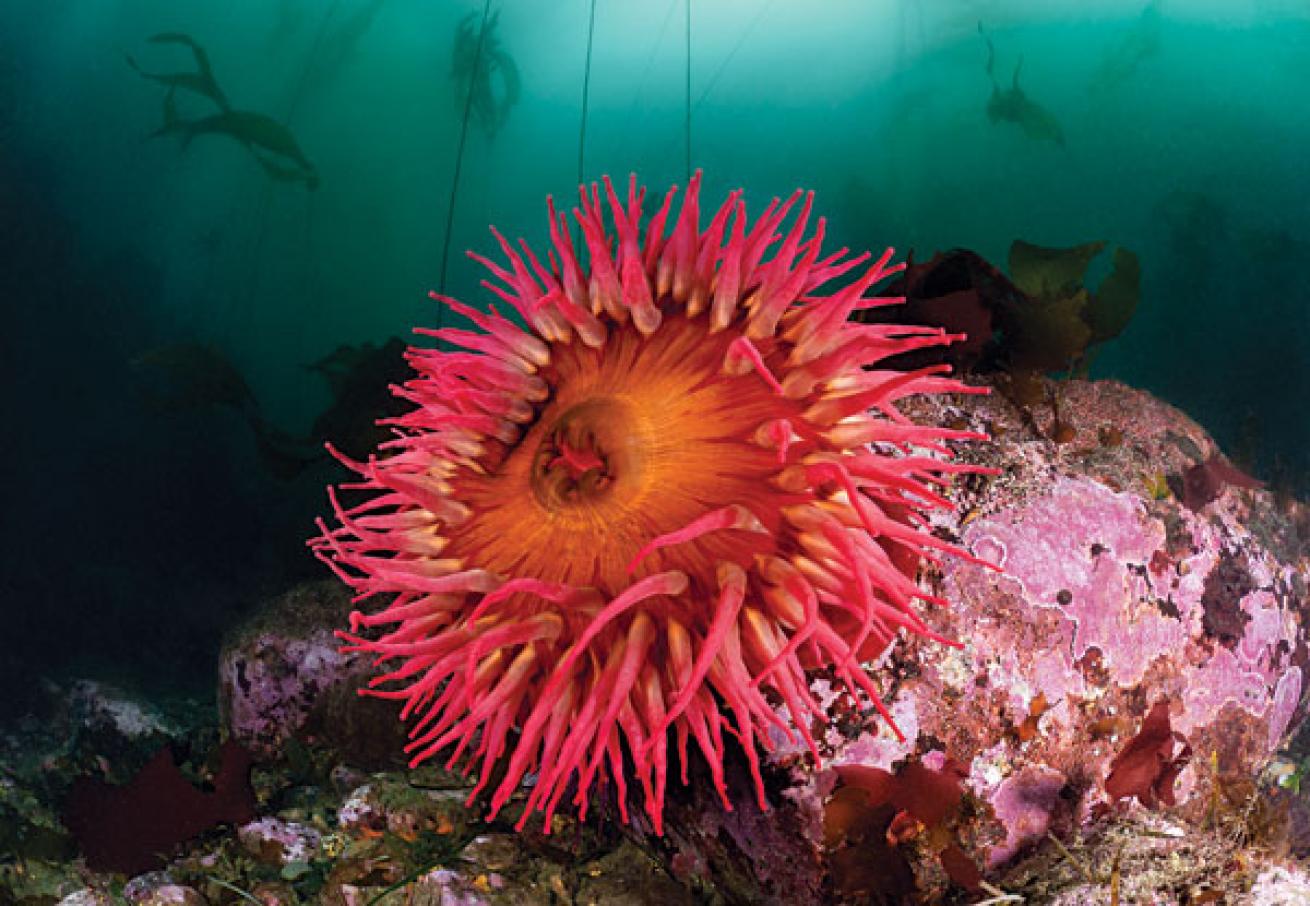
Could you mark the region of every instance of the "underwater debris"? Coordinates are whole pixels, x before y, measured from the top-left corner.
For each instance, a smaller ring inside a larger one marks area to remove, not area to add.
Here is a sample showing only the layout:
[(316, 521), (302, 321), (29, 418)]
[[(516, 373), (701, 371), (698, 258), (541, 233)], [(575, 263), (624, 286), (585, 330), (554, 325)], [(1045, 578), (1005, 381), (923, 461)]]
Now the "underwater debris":
[(454, 87), (457, 104), (461, 106), (467, 104), (471, 114), (489, 139), (493, 139), (506, 122), (521, 93), (521, 80), (517, 65), (501, 43), (498, 30), (499, 9), (489, 16), (485, 25), (480, 27), (480, 15), (472, 12), (461, 20), (453, 38), (450, 77)]
[(1011, 85), (1007, 90), (1001, 87), (995, 75), (995, 47), (980, 21), (977, 30), (987, 44), (988, 52), (986, 71), (992, 85), (992, 93), (987, 104), (986, 111), (989, 121), (994, 124), (1007, 123), (1019, 126), (1027, 137), (1036, 141), (1049, 141), (1064, 147), (1065, 141), (1063, 131), (1056, 117), (1049, 111), (1028, 97), (1020, 86), (1019, 81), (1023, 58), (1019, 58), (1013, 72)]
[(203, 792), (186, 779), (173, 760), (172, 750), (166, 746), (125, 786), (113, 786), (96, 777), (83, 777), (75, 781), (66, 798), (63, 821), (79, 843), (88, 864), (94, 868), (136, 874), (161, 865), (172, 848), (219, 824), (240, 824), (255, 818), (255, 797), (249, 781), (250, 755), (237, 743), (229, 742), (219, 747), (220, 766), (214, 776), (212, 792)]
[[(405, 431), (388, 444), (389, 457), (346, 462), (372, 497), (347, 509), (331, 494), (337, 527), (321, 521), (314, 552), (359, 593), (389, 598), (382, 610), (352, 613), (346, 649), (374, 653), (390, 663), (369, 693), (406, 702), (400, 716), (419, 721), (407, 748), (413, 765), (440, 755), (477, 769), (494, 817), (535, 771), (519, 827), (540, 813), (547, 827), (566, 793), (584, 818), (598, 782), (613, 782), (625, 821), (629, 777), (639, 782), (649, 823), (662, 833), (671, 740), (685, 773), (693, 740), (725, 808), (735, 803), (724, 777), (725, 733), (736, 738), (751, 769), (754, 801), (768, 810), (759, 754), (779, 734), (819, 755), (810, 727), (821, 712), (804, 681), (804, 667), (831, 665), (842, 681), (880, 706), (880, 689), (854, 662), (884, 649), (898, 631), (922, 632), (914, 578), (923, 555), (970, 556), (926, 530), (920, 510), (948, 505), (930, 486), (944, 475), (988, 470), (868, 447), (871, 440), (930, 445), (945, 456), (944, 442), (984, 438), (981, 432), (908, 422), (891, 414), (907, 395), (977, 392), (938, 373), (863, 370), (901, 351), (949, 344), (956, 338), (934, 328), (851, 324), (850, 311), (882, 301), (864, 293), (894, 270), (890, 255), (819, 258), (824, 221), (807, 240), (813, 194), (773, 202), (749, 229), (742, 194), (734, 191), (700, 231), (700, 172), (695, 173), (675, 218), (672, 190), (642, 236), (642, 191), (632, 176), (624, 201), (610, 181), (581, 188), (579, 210), (591, 273), (583, 272), (564, 222), (550, 202), (551, 270), (495, 233), (509, 262), (504, 266), (475, 254), (500, 282), (489, 287), (523, 316), (527, 328), (446, 297), (435, 297), (485, 330), (418, 330), (470, 351), (412, 350), (416, 374), (396, 392), (417, 407), (391, 422)], [(819, 550), (826, 565), (809, 572), (774, 551)], [(827, 297), (814, 289), (858, 266), (859, 278)], [(790, 720), (779, 720), (769, 698), (788, 703)], [(601, 199), (607, 197), (617, 236), (608, 231)]]

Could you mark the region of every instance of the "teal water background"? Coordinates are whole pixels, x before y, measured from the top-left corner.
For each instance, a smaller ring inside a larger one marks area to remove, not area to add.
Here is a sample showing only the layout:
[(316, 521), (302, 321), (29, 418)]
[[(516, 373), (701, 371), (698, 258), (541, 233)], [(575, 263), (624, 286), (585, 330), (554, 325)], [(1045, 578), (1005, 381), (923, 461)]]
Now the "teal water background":
[[(324, 381), (304, 367), (343, 343), (378, 342), (435, 318), (425, 291), (437, 287), (465, 99), (449, 77), (457, 25), (483, 5), (402, 0), (290, 0), (243, 4), (202, 0), (46, 0), (0, 4), (0, 260), (5, 260), (5, 422), (10, 495), (2, 520), (11, 626), (42, 664), (200, 675), (223, 628), (262, 597), (321, 570), (300, 548), (322, 503), (322, 469), (285, 483), (263, 473), (241, 420), (214, 410), (163, 419), (139, 405), (129, 362), (144, 351), (184, 340), (215, 344), (245, 376), (269, 420), (301, 434), (329, 400)], [(1001, 265), (1014, 238), (1057, 247), (1103, 238), (1141, 255), (1144, 293), (1136, 318), (1095, 360), (1093, 372), (1155, 391), (1199, 420), (1262, 477), (1309, 487), (1310, 317), (1310, 2), (1032, 2), (691, 0), (639, 3), (598, 1), (596, 7), (582, 178), (637, 173), (655, 196), (686, 178), (687, 164), (704, 169), (707, 200), (744, 187), (750, 212), (798, 186), (816, 189), (832, 248), (973, 249)], [(523, 92), (496, 136), (469, 129), (453, 221), (447, 291), (467, 300), (488, 301), (464, 249), (493, 250), (487, 223), (543, 247), (546, 195), (575, 199), (590, 3), (499, 2), (498, 37), (520, 72)], [(163, 89), (136, 76), (123, 54), (156, 71), (189, 67), (186, 51), (146, 41), (162, 31), (183, 31), (203, 44), (232, 103), (288, 124), (322, 179), (317, 191), (270, 180), (243, 147), (222, 137), (147, 138), (160, 123)], [(991, 91), (979, 21), (995, 44), (997, 77), (1004, 85), (1022, 57), (1021, 86), (1061, 123), (1063, 146), (986, 117)]]

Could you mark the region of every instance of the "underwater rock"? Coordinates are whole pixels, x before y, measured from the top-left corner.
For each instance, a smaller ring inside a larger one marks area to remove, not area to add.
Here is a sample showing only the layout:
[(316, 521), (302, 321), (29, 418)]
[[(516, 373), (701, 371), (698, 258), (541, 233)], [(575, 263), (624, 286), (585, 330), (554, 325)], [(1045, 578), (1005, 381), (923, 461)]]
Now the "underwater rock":
[(1276, 866), (1263, 871), (1259, 876), (1250, 893), (1252, 903), (1283, 903), (1294, 904), (1310, 902), (1310, 875), (1301, 869)]
[(69, 691), (71, 707), (85, 729), (119, 736), (126, 740), (135, 741), (145, 738), (150, 742), (161, 742), (179, 733), (158, 711), (149, 705), (133, 699), (111, 686), (91, 680), (83, 680), (75, 683)]
[(148, 897), (141, 901), (141, 906), (207, 906), (209, 901), (195, 889), (184, 885), (168, 884), (159, 887), (152, 891)]
[(307, 863), (318, 856), (322, 841), (322, 834), (314, 828), (300, 823), (272, 817), (264, 817), (241, 826), (237, 831), (238, 838), (244, 848), (260, 863), (281, 866), (293, 863)]
[(413, 839), (426, 832), (453, 838), (467, 834), (469, 825), (476, 821), (476, 814), (464, 806), (469, 793), (467, 787), (433, 788), (425, 780), (421, 786), (391, 778), (384, 777), (358, 788), (348, 797), (338, 811), (338, 824), (342, 831), (353, 835), (376, 836), (388, 833), (403, 839)]
[(111, 782), (126, 782), (163, 746), (181, 741), (198, 721), (198, 716), (189, 712), (181, 716), (167, 715), (153, 703), (133, 696), (109, 684), (92, 680), (74, 681), (67, 689), (50, 688), (51, 703), (46, 709), (46, 717), (50, 724), (58, 727), (58, 749), (47, 750), (47, 758), (65, 759), (73, 770), (95, 767)]
[(141, 906), (205, 906), (207, 899), (192, 887), (176, 883), (167, 872), (154, 871), (132, 878), (124, 887), (122, 893), (123, 899), (129, 903)]
[(90, 888), (86, 888), (67, 895), (57, 902), (57, 906), (113, 906), (114, 898), (106, 891), (101, 891)]
[(358, 698), (357, 691), (369, 678), (369, 661), (360, 655), (341, 652), (332, 628), (343, 623), (351, 608), (349, 593), (333, 582), (314, 582), (299, 586), (272, 602), (233, 635), (222, 649), (219, 666), (220, 702), (223, 724), (234, 738), (247, 747), (257, 758), (270, 760), (279, 756), (288, 742), (297, 739), (329, 746), (350, 763), (361, 767), (382, 766), (396, 761), (404, 741), (403, 726), (395, 718), (395, 707), (389, 702)]
[[(976, 867), (993, 874), (1051, 832), (1063, 836), (1103, 818), (1142, 809), (1134, 798), (1116, 802), (1106, 792), (1106, 778), (1159, 702), (1161, 775), (1148, 778), (1177, 821), (1199, 821), (1223, 777), (1253, 778), (1306, 714), (1301, 680), (1310, 659), (1305, 626), (1308, 540), (1297, 534), (1295, 515), (1279, 509), (1267, 491), (1229, 485), (1196, 513), (1169, 494), (1167, 480), (1218, 453), (1213, 441), (1186, 415), (1145, 393), (1114, 382), (1061, 382), (1061, 418), (1071, 430), (1061, 445), (1047, 439), (1049, 413), (1018, 409), (1001, 395), (922, 401), (909, 414), (917, 420), (990, 431), (997, 441), (966, 452), (1002, 474), (967, 477), (952, 489), (959, 508), (934, 517), (936, 531), (1002, 568), (1000, 573), (952, 557), (923, 577), (951, 605), (925, 611), (930, 627), (961, 645), (954, 648), (917, 637), (903, 641), (879, 660), (893, 680), (882, 687), (903, 742), (868, 707), (819, 676), (811, 684), (827, 706), (828, 725), (815, 728), (825, 765), (818, 771), (802, 745), (778, 736), (768, 764), (771, 810), (763, 814), (743, 795), (726, 814), (708, 784), (672, 785), (664, 839), (638, 821), (628, 832), (672, 867), (686, 866), (732, 901), (797, 904), (851, 900), (856, 892), (834, 882), (832, 852), (823, 845), (824, 816), (852, 765), (904, 778), (914, 765), (948, 761), (964, 766), (964, 799), (954, 816), (913, 829), (889, 813), (881, 826), (913, 872), (919, 893), (940, 894), (955, 876), (944, 853), (958, 844)], [(739, 764), (730, 775), (747, 783)]]
[[(347, 797), (337, 810), (336, 838), (346, 840), (350, 862), (335, 866), (328, 884), (366, 903), (376, 888), (395, 881), (391, 874), (413, 875), (407, 902), (486, 904), (495, 906), (546, 906), (561, 902), (648, 906), (679, 906), (696, 902), (689, 890), (668, 874), (651, 856), (622, 838), (606, 822), (580, 822), (570, 815), (555, 815), (548, 835), (536, 821), (519, 833), (512, 826), (526, 804), (521, 793), (498, 820), (484, 821), (482, 809), (466, 805), (472, 781), (427, 765), (409, 774), (378, 773)], [(410, 873), (403, 869), (416, 861), (426, 872)]]
[(659, 871), (648, 855), (630, 845), (621, 847), (587, 865), (581, 876), (581, 883), (574, 902), (582, 904), (605, 904), (609, 906), (690, 906), (706, 901), (694, 897), (689, 890)]

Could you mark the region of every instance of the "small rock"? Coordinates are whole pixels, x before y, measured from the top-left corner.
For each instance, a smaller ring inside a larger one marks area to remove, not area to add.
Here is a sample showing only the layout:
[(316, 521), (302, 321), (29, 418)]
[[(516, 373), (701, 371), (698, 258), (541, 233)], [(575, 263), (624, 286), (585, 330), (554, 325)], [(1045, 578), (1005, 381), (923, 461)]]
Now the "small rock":
[(135, 876), (128, 880), (123, 889), (123, 897), (130, 902), (135, 903), (143, 902), (153, 895), (154, 891), (165, 886), (171, 886), (174, 882), (172, 877), (167, 871), (150, 871)]
[(648, 855), (631, 845), (624, 845), (613, 852), (582, 867), (578, 892), (573, 902), (581, 906), (690, 906), (697, 902), (689, 890), (672, 879)]
[(154, 708), (133, 699), (114, 687), (94, 680), (82, 680), (74, 683), (69, 692), (70, 706), (86, 732), (96, 732), (117, 735), (131, 742), (145, 737), (154, 740), (165, 740), (178, 734), (178, 730), (168, 722)]
[(412, 839), (424, 831), (442, 835), (461, 835), (477, 819), (465, 806), (467, 792), (463, 790), (437, 790), (414, 787), (400, 778), (380, 777), (351, 794), (338, 811), (338, 824), (342, 830), (353, 835), (372, 836), (384, 830), (405, 839)]
[(463, 857), (486, 871), (503, 871), (526, 859), (523, 850), (516, 836), (506, 834), (480, 835), (466, 845), (462, 853)]
[(114, 900), (110, 893), (89, 888), (84, 888), (60, 899), (57, 906), (113, 906)]
[(338, 810), (338, 824), (342, 830), (359, 835), (364, 834), (379, 833), (386, 828), (386, 818), (385, 811), (378, 802), (371, 785), (365, 784), (352, 792)]
[(1265, 904), (1272, 906), (1310, 906), (1310, 877), (1301, 868), (1287, 868), (1279, 866), (1267, 869), (1258, 876), (1250, 893), (1252, 903)]
[(352, 766), (344, 764), (338, 764), (331, 769), (330, 776), (330, 783), (334, 792), (341, 796), (345, 796), (365, 783), (368, 776), (362, 771)]
[(242, 826), (237, 830), (238, 838), (245, 849), (261, 863), (276, 865), (285, 865), (291, 863), (309, 863), (318, 853), (322, 840), (320, 832), (309, 826), (272, 817), (265, 817)]
[(141, 901), (142, 906), (207, 906), (208, 902), (206, 898), (195, 889), (187, 886), (172, 884), (167, 884), (154, 889), (147, 898)]
[(295, 892), (291, 886), (283, 882), (265, 881), (257, 884), (251, 889), (250, 893), (265, 906), (295, 906), (303, 901)]

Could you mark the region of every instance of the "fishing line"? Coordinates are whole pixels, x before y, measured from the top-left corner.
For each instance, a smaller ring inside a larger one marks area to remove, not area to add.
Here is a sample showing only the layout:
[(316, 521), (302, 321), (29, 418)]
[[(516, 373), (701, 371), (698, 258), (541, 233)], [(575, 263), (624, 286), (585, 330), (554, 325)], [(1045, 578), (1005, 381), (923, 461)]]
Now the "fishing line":
[(621, 134), (626, 136), (634, 134), (633, 123), (637, 111), (641, 104), (654, 62), (662, 46), (678, 2), (678, 0), (670, 0), (663, 19), (657, 38), (652, 47), (639, 80), (637, 91), (629, 111)]
[(588, 31), (584, 70), (578, 150), (577, 173), (578, 185), (583, 185), (585, 143), (589, 104), (589, 88), (592, 63), (596, 0), (591, 0), (590, 5)]
[(685, 169), (687, 184), (690, 184), (692, 168), (691, 160), (692, 150), (691, 122), (692, 112), (691, 89), (691, 0), (685, 0), (684, 8), (685, 12)]
[[(485, 42), (490, 9), (490, 0), (485, 0), (475, 57), (467, 92), (449, 195), (444, 239), (442, 253), (439, 286), (439, 294), (446, 294), (448, 260), (458, 191), (475, 87), (479, 74)], [(444, 306), (438, 305), (436, 316), (436, 327), (441, 328)]]
[[(699, 110), (723, 74), (774, 4), (775, 0), (766, 0), (759, 8), (749, 24), (741, 32), (736, 43), (719, 65), (691, 107), (691, 111)], [(687, 113), (687, 131), (690, 132), (690, 113)], [(672, 140), (661, 147), (672, 149)], [(688, 88), (690, 83), (689, 72), (690, 56), (688, 53)], [(686, 145), (690, 146), (689, 134)]]
[[(252, 307), (260, 283), (262, 252), (267, 230), (267, 223), (273, 188), (271, 178), (264, 181), (259, 204), (258, 226), (251, 256), (251, 271), (246, 299), (247, 311)], [(312, 66), (327, 32), (328, 27), (339, 7), (341, 0), (333, 0), (320, 24), (318, 31), (307, 55), (304, 67), (287, 109), (284, 122), (288, 128), (308, 85), (308, 79)], [(306, 231), (304, 235), (308, 257), (313, 259), (308, 230), (309, 219), (312, 215), (312, 199), (306, 198)], [(313, 194), (306, 189), (308, 196)]]
[(736, 43), (717, 68), (701, 93), (695, 105), (697, 109), (702, 105), (713, 88), (728, 66), (750, 37), (765, 15), (774, 4), (775, 0), (767, 0), (758, 10), (746, 28), (741, 31)]

